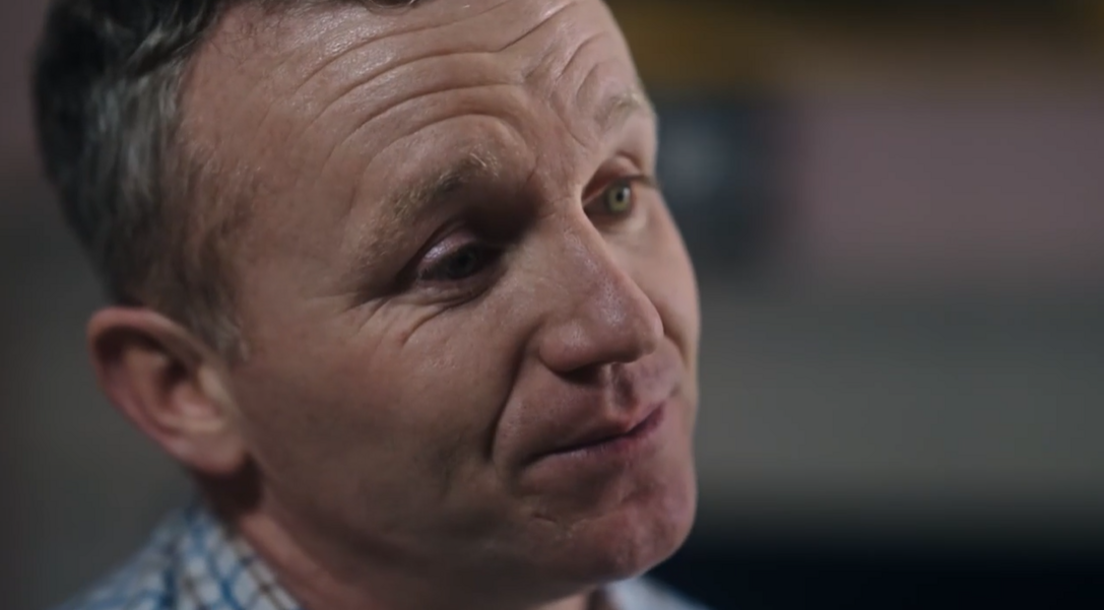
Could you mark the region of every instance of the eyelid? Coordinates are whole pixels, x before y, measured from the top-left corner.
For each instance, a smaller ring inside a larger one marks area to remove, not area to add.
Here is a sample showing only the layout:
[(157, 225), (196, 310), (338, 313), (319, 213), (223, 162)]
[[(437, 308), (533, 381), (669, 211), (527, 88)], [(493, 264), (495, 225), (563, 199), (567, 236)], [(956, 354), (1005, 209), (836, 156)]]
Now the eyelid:
[(657, 178), (648, 174), (634, 174), (632, 175), (625, 175), (603, 182), (600, 188), (596, 190), (584, 200), (584, 208), (588, 208), (592, 205), (598, 203), (605, 194), (612, 188), (616, 186), (626, 185), (631, 186), (641, 186), (655, 190), (660, 190), (660, 186)]
[(432, 270), (466, 248), (470, 247), (479, 241), (472, 236), (466, 235), (461, 232), (455, 232), (450, 234), (446, 234), (435, 241), (422, 252), (418, 256), (415, 260), (415, 278), (421, 277), (427, 270)]

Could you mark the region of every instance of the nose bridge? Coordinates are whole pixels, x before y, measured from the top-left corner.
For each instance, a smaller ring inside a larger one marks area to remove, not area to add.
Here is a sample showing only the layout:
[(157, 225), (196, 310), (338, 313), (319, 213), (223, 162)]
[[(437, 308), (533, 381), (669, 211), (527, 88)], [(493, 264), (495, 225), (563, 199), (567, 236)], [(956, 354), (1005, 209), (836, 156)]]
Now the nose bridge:
[(554, 269), (552, 296), (549, 301), (550, 309), (539, 346), (541, 357), (550, 367), (563, 372), (618, 362), (632, 362), (656, 350), (663, 333), (662, 321), (655, 306), (626, 268), (617, 259), (605, 239), (581, 211), (565, 214), (567, 218), (556, 227), (556, 246), (551, 250), (548, 266)]

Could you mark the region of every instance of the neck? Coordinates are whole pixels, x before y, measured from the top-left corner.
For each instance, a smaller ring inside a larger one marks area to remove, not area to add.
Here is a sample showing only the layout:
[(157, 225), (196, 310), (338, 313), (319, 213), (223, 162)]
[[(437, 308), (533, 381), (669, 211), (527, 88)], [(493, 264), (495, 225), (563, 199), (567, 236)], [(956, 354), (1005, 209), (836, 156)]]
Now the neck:
[(514, 589), (508, 582), (474, 582), (472, 578), (455, 578), (402, 568), (402, 561), (378, 561), (362, 556), (353, 557), (325, 548), (324, 544), (311, 544), (306, 541), (314, 539), (295, 526), (295, 520), (270, 507), (258, 507), (226, 516), (228, 521), (273, 572), (282, 588), (307, 610), (454, 610), (458, 608), (479, 608), (487, 610), (593, 610), (603, 606), (597, 593), (582, 593), (554, 600), (525, 599), (521, 594), (503, 597), (503, 592)]

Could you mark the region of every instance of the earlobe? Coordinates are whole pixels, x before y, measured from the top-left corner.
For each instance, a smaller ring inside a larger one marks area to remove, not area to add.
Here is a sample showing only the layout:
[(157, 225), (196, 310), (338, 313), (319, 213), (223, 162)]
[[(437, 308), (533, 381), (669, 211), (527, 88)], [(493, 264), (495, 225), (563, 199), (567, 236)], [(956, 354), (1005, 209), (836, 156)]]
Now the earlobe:
[(144, 308), (111, 307), (97, 312), (88, 324), (88, 345), (100, 385), (113, 404), (145, 434), (181, 464), (200, 473), (216, 476), (232, 475), (246, 463), (246, 452), (236, 424), (234, 406), (222, 360), (190, 332), (161, 314)]

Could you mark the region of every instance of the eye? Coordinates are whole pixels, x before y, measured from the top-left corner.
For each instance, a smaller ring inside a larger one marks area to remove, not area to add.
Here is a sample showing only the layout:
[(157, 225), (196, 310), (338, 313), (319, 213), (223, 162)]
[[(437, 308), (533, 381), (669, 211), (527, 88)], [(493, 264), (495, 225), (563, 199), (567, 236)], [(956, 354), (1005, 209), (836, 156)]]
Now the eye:
[(422, 281), (435, 282), (458, 282), (476, 276), (496, 260), (499, 254), (498, 250), (484, 244), (472, 243), (458, 249), (439, 260), (418, 273), (418, 279)]
[(634, 185), (631, 180), (619, 180), (611, 185), (601, 194), (598, 202), (602, 208), (600, 211), (606, 214), (617, 216), (628, 214), (633, 210), (635, 203), (635, 194)]
[(635, 212), (640, 205), (639, 199), (641, 186), (659, 189), (654, 179), (645, 175), (621, 177), (611, 182), (601, 191), (587, 201), (586, 208), (587, 213), (596, 222), (601, 221), (608, 224), (612, 222), (619, 223), (623, 220), (638, 216)]

